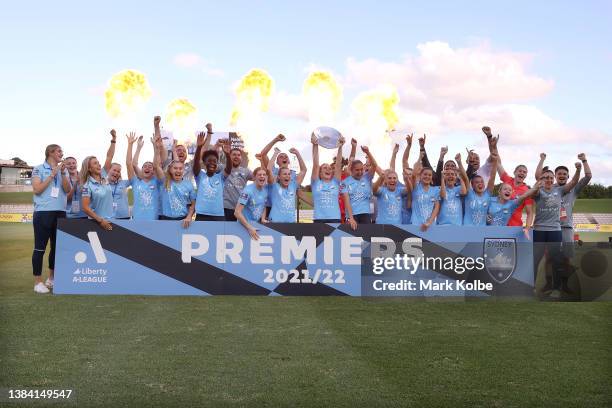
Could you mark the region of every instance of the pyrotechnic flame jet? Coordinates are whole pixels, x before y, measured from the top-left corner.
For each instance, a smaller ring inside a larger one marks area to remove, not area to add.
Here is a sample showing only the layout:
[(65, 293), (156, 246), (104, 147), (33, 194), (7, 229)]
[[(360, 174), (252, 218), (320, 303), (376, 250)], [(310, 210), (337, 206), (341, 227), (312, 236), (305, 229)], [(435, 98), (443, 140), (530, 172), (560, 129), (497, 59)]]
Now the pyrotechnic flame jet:
[(144, 74), (138, 71), (131, 69), (127, 69), (114, 74), (110, 79), (105, 94), (105, 101), (106, 109), (109, 115), (114, 118), (129, 114), (142, 108), (151, 96), (151, 90)]
[(372, 90), (360, 93), (351, 104), (356, 117), (356, 122), (359, 127), (360, 133), (359, 137), (362, 144), (370, 145), (371, 150), (383, 168), (386, 167), (391, 154), (391, 139), (389, 135), (393, 130), (399, 121), (397, 108), (400, 100), (396, 89), (390, 85), (385, 85)]
[(169, 103), (166, 109), (166, 120), (167, 128), (171, 130), (174, 138), (178, 140), (179, 144), (193, 144), (195, 137), (194, 133), (197, 127), (198, 120), (197, 115), (197, 107), (190, 102), (187, 98), (176, 98)]
[(267, 111), (269, 107), (269, 103), (274, 87), (274, 81), (267, 72), (261, 69), (251, 69), (240, 81), (236, 86), (234, 91), (236, 96), (230, 122), (230, 126), (234, 127), (242, 138), (245, 144), (245, 148), (249, 153), (249, 158), (252, 164), (254, 150), (261, 147), (261, 142), (265, 140), (262, 128), (262, 120), (261, 113)]
[(312, 71), (304, 81), (302, 92), (307, 104), (309, 121), (312, 126), (329, 125), (333, 124), (334, 117), (340, 108), (343, 95), (342, 87), (337, 82), (331, 73), (324, 71)]

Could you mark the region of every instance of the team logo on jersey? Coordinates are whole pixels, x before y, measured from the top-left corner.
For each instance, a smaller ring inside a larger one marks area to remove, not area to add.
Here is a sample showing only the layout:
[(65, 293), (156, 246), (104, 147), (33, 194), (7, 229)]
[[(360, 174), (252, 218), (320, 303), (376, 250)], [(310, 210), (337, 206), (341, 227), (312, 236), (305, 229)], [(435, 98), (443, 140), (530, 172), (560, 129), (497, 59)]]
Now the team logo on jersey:
[(483, 254), (485, 261), (485, 268), (493, 280), (500, 284), (506, 282), (512, 275), (515, 270), (517, 261), (516, 238), (485, 238), (483, 246)]

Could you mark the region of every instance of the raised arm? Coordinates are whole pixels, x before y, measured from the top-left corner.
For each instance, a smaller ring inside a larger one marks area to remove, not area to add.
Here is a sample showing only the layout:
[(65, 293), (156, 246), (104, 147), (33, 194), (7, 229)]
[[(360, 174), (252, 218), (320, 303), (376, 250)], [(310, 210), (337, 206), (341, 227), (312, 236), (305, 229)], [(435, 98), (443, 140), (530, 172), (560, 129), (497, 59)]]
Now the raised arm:
[(351, 168), (352, 162), (355, 160), (357, 148), (357, 140), (354, 138), (352, 138), (351, 141), (351, 148), (348, 161), (348, 167)]
[(157, 179), (160, 181), (164, 180), (165, 176), (162, 168), (162, 164), (160, 150), (165, 150), (161, 136), (151, 139), (153, 146), (154, 151), (153, 154), (153, 165)]
[(205, 132), (200, 132), (197, 137), (197, 145), (196, 150), (194, 156), (197, 159), (193, 161), (193, 172), (196, 179), (200, 173), (201, 169), (201, 159), (202, 150), (205, 144), (208, 137), (203, 133)]
[(339, 138), (338, 143), (338, 147), (334, 171), (334, 176), (338, 182), (340, 182), (342, 177), (342, 151), (345, 140), (342, 134)]
[(528, 198), (535, 196), (539, 191), (542, 185), (542, 181), (538, 181), (533, 187), (521, 195), (517, 197), (518, 202), (521, 203)]
[(426, 138), (426, 134), (421, 138), (419, 138), (420, 153), (421, 151), (422, 155), (420, 157), (421, 159), (421, 163), (423, 167), (427, 167), (431, 168), (431, 164), (429, 161), (425, 148)]
[(276, 143), (285, 141), (287, 139), (286, 138), (283, 134), (279, 134), (273, 139), (265, 146), (264, 147), (260, 153), (262, 157), (266, 162), (266, 168), (267, 166), (268, 154), (269, 152)]
[(296, 183), (298, 186), (302, 183), (307, 171), (307, 168), (305, 163), (301, 155), (297, 149), (296, 148), (292, 148), (288, 151), (293, 154), (297, 157), (297, 159), (299, 164), (300, 170), (296, 177)]
[(373, 177), (375, 172), (376, 173), (380, 176), (384, 176), (384, 173), (380, 167), (378, 165), (374, 157), (368, 147), (369, 146), (362, 146), (362, 150), (367, 157), (369, 161), (370, 165), (369, 172), (371, 177)]
[(493, 160), (492, 163), (491, 171), (489, 180), (487, 185), (487, 189), (491, 195), (493, 193), (495, 185), (495, 180), (497, 172), (497, 167), (499, 164), (499, 155), (496, 153), (492, 153), (491, 156)]
[(575, 187), (578, 182), (580, 178), (580, 174), (582, 167), (582, 163), (580, 162), (576, 162), (575, 164), (576, 170), (571, 180), (563, 186), (563, 192), (564, 194), (569, 192), (570, 191)]
[(380, 188), (382, 185), (384, 180), (384, 176), (379, 176), (372, 186), (373, 193), (376, 194), (378, 193)]
[[(313, 182), (319, 178), (319, 160), (318, 141), (314, 133), (311, 134), (312, 154), (313, 166), (311, 174), (311, 181)], [(337, 164), (336, 162), (336, 166), (337, 168)]]
[(126, 158), (126, 164), (128, 179), (130, 182), (134, 177), (133, 159), (132, 156), (133, 145), (137, 140), (135, 132), (131, 132), (126, 136), (128, 143)]
[(396, 157), (399, 150), (399, 144), (396, 143), (393, 148), (391, 157), (389, 165), (389, 168), (393, 170), (394, 172), (396, 169), (395, 165), (396, 163)]
[(584, 170), (584, 176), (578, 183), (576, 187), (578, 193), (589, 183), (592, 177), (592, 173), (588, 162), (584, 153), (579, 153), (578, 158), (581, 162), (583, 164)]
[(442, 173), (444, 165), (444, 158), (448, 151), (448, 146), (443, 146), (440, 151), (440, 155), (437, 164), (434, 176), (434, 185), (439, 185), (443, 184), (444, 180), (443, 181)]
[[(159, 151), (160, 158), (162, 166), (167, 161), (168, 157), (168, 152), (163, 144), (160, 127), (161, 117), (159, 116), (155, 116), (154, 119), (154, 140), (158, 140), (158, 139), (162, 141), (162, 147)], [(173, 158), (175, 157), (174, 155)]]
[(233, 164), (231, 163), (230, 154), (231, 150), (231, 146), (229, 140), (227, 142), (223, 142), (222, 147), (222, 152), (225, 158), (225, 163), (224, 172), (228, 177), (231, 173)]
[[(273, 155), (272, 160), (268, 160), (266, 168), (267, 173), (268, 177), (268, 184), (272, 184), (272, 183), (276, 182), (276, 176), (275, 176), (273, 171), (274, 165), (274, 163), (280, 151), (281, 150), (275, 149), (275, 153)], [(262, 157), (262, 161), (265, 160), (266, 155), (262, 154), (261, 157)]]
[(139, 166), (139, 158), (141, 150), (144, 145), (144, 141), (143, 136), (140, 136), (137, 141), (137, 144), (136, 151), (134, 154), (132, 161), (132, 167), (135, 174), (138, 178), (142, 179), (143, 177), (142, 171)]
[(115, 129), (111, 129), (110, 133), (112, 138), (106, 155), (106, 159), (103, 168), (107, 174), (110, 170), (115, 151), (116, 143), (116, 133)]
[(459, 171), (459, 175), (460, 179), (468, 189), (469, 184), (470, 185), (468, 176), (462, 162), (462, 158), (460, 153), (455, 154), (455, 161), (457, 165)]
[(411, 134), (406, 136), (406, 140), (407, 144), (402, 157), (402, 165), (403, 169), (409, 168), (409, 155), (412, 143), (413, 138), (413, 134)]
[(544, 163), (544, 162), (546, 158), (546, 153), (540, 153), (540, 159), (538, 163), (537, 167), (535, 171), (535, 177), (536, 181), (540, 180), (543, 171)]

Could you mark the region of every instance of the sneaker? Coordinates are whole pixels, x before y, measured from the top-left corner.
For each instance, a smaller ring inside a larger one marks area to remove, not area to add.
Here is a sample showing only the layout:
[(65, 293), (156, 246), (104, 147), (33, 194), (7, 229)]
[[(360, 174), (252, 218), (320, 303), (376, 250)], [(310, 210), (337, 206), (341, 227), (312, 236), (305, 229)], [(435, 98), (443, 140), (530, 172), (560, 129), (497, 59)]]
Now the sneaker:
[(50, 291), (41, 281), (34, 286), (34, 290), (36, 293), (45, 294), (49, 293)]
[(54, 280), (49, 278), (47, 278), (45, 282), (45, 286), (50, 289), (52, 289), (54, 284)]
[(553, 289), (549, 296), (552, 299), (560, 299), (561, 297), (561, 292), (557, 289)]

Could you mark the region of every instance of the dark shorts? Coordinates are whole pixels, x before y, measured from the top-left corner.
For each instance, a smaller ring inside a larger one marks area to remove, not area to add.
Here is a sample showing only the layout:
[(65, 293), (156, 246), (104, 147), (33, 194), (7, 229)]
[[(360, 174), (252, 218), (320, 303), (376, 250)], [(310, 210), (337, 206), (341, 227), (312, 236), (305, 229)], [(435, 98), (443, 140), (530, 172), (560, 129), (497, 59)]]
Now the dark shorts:
[(312, 221), (315, 223), (339, 223), (342, 221), (339, 219), (317, 219)]
[(369, 213), (366, 213), (362, 214), (353, 214), (353, 217), (357, 223), (358, 224), (370, 224), (372, 223), (372, 219), (370, 214)]
[(203, 214), (196, 214), (195, 222), (196, 221), (225, 221), (225, 217), (223, 216), (215, 216)]
[(179, 221), (184, 220), (185, 217), (169, 217), (162, 215), (160, 215), (159, 218), (159, 220), (166, 220)]
[(225, 208), (224, 211), (225, 217), (225, 221), (237, 221), (237, 219), (234, 214), (235, 210), (233, 209), (229, 209)]

